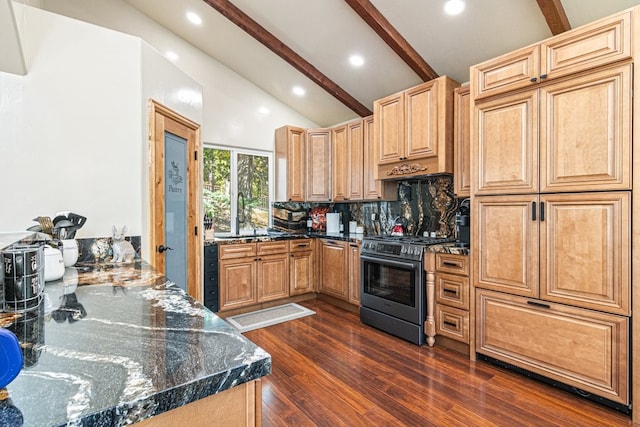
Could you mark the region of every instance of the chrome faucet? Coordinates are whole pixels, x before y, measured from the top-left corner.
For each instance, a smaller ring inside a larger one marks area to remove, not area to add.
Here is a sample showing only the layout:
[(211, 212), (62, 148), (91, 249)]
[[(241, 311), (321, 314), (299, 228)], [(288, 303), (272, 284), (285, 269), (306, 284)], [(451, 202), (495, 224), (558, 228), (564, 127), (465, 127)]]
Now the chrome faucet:
[[(240, 235), (240, 224), (245, 222), (245, 197), (242, 192), (238, 192), (236, 208), (237, 208), (237, 213), (235, 225), (235, 235)], [(240, 200), (242, 200), (242, 204), (240, 204)]]

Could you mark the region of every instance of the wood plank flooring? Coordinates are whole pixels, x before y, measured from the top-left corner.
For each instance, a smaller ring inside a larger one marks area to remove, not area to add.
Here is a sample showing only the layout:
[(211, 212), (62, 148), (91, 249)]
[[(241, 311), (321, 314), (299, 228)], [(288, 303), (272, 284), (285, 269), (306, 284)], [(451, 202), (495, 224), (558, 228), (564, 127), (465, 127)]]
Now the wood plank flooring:
[(357, 315), (316, 299), (299, 303), (315, 311), (315, 315), (244, 333), (247, 337), (272, 355), (272, 374), (263, 379), (262, 423), (264, 427), (279, 426), (569, 426), (633, 426), (629, 416), (526, 377), (483, 362), (472, 362), (465, 356), (441, 347), (416, 346), (360, 323)]

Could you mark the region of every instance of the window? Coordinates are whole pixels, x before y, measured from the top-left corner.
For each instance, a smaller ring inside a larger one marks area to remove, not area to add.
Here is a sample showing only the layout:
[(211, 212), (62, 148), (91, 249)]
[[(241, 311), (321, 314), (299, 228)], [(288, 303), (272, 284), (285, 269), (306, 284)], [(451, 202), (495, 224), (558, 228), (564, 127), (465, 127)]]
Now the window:
[(239, 150), (221, 147), (204, 147), (203, 154), (203, 168), (204, 186), (203, 190), (205, 222), (205, 228), (214, 230), (215, 234), (220, 235), (226, 233), (236, 234), (236, 230), (241, 234), (251, 234), (256, 230), (265, 231), (271, 224), (271, 187), (270, 172), (272, 168), (272, 153), (243, 150)]

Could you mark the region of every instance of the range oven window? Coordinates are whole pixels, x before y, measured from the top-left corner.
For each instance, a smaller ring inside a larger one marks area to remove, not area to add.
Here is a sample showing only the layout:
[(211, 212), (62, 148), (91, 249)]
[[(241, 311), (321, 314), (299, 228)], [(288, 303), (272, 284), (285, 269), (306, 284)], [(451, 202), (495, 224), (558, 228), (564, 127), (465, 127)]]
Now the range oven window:
[(416, 278), (415, 269), (406, 269), (401, 267), (388, 265), (380, 263), (365, 262), (363, 266), (363, 291), (368, 294), (412, 307), (416, 307), (416, 294), (415, 290), (416, 282)]

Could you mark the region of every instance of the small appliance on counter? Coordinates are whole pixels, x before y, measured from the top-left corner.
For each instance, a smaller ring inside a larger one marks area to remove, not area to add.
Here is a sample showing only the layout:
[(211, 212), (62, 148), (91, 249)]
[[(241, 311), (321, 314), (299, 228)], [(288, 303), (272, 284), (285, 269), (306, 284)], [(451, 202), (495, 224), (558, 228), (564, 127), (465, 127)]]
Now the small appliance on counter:
[(327, 213), (326, 216), (326, 232), (327, 234), (338, 233), (340, 232), (340, 226), (339, 228), (340, 220), (340, 214), (338, 213)]
[(64, 275), (65, 269), (65, 265), (63, 256), (62, 251), (53, 247), (49, 245), (45, 245), (44, 248), (45, 265), (44, 266), (44, 281), (54, 281), (60, 279)]
[(463, 248), (470, 248), (470, 206), (469, 208), (470, 199), (467, 198), (462, 201), (455, 215), (456, 239), (456, 246)]

